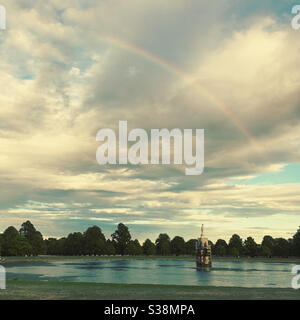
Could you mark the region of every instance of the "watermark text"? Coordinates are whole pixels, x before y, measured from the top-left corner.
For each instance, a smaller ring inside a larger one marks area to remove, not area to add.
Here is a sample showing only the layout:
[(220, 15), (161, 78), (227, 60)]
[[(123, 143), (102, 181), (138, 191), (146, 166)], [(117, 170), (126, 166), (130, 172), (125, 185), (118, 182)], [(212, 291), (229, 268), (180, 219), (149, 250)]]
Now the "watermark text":
[(300, 265), (297, 265), (292, 268), (292, 273), (295, 274), (296, 274), (293, 278), (291, 284), (293, 289), (300, 289)]
[(0, 3), (0, 30), (6, 30), (6, 8), (2, 5)]
[(6, 271), (4, 267), (0, 265), (0, 290), (5, 290), (6, 288)]
[[(128, 134), (127, 121), (119, 121), (119, 130), (118, 141), (114, 130), (110, 129), (103, 129), (99, 130), (96, 137), (96, 141), (103, 142), (98, 148), (96, 154), (97, 161), (100, 165), (113, 164), (117, 164), (117, 154), (118, 156), (118, 164), (147, 165), (145, 164), (160, 165), (158, 164), (166, 165), (171, 164), (172, 160), (174, 165), (180, 165), (184, 162), (189, 167), (185, 169), (185, 175), (200, 175), (204, 169), (204, 129), (195, 129), (195, 133), (192, 129), (184, 129), (183, 131), (177, 128), (172, 130), (164, 129), (150, 129), (150, 143), (147, 131), (143, 129), (133, 129)], [(127, 147), (130, 142), (131, 144), (130, 148)]]
[(296, 5), (294, 6), (293, 6), (292, 10), (292, 14), (295, 15), (292, 20), (291, 23), (292, 28), (295, 30), (300, 30), (300, 5)]

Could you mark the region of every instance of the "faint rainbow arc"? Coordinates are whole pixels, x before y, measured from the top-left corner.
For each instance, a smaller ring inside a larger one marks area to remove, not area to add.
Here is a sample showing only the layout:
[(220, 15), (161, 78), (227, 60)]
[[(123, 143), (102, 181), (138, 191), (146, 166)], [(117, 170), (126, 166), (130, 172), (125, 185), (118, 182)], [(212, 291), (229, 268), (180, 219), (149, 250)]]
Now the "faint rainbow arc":
[(261, 150), (262, 148), (256, 139), (252, 135), (249, 131), (233, 113), (228, 108), (221, 100), (216, 97), (209, 91), (203, 86), (198, 83), (193, 82), (194, 79), (188, 74), (162, 58), (146, 50), (121, 39), (101, 34), (100, 36), (98, 33), (98, 38), (103, 41), (107, 42), (115, 46), (127, 51), (131, 53), (142, 57), (149, 61), (162, 67), (168, 71), (173, 73), (187, 81), (191, 82), (193, 86), (197, 87), (217, 108), (224, 113), (229, 120), (233, 122), (236, 127), (248, 138), (251, 143)]

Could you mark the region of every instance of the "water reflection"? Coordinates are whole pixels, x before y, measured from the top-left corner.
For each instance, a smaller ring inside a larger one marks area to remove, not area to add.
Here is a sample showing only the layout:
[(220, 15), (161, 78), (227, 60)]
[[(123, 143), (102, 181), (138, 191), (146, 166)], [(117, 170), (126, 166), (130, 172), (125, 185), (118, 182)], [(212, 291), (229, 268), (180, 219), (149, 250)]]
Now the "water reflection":
[(189, 285), (216, 286), (255, 287), (290, 287), (291, 279), (291, 270), (294, 264), (286, 263), (236, 262), (214, 262), (213, 267), (209, 272), (200, 272), (196, 270), (195, 261), (159, 260), (87, 260), (83, 261), (36, 262), (20, 263), (11, 263), (6, 266), (7, 274), (7, 279), (23, 279), (53, 281), (71, 281), (88, 282), (111, 283), (135, 283)]

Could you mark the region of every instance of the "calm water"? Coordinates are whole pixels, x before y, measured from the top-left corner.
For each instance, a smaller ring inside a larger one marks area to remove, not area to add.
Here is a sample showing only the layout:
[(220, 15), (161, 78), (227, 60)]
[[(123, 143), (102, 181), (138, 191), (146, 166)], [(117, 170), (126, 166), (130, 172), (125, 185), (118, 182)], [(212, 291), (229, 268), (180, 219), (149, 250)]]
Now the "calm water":
[(152, 284), (168, 284), (191, 285), (214, 286), (264, 287), (291, 287), (291, 280), (293, 276), (290, 271), (295, 264), (289, 263), (231, 262), (214, 262), (213, 267), (210, 272), (198, 272), (195, 267), (195, 262), (192, 261), (152, 260), (86, 260), (84, 261), (35, 262), (31, 263), (13, 263), (6, 265), (7, 278), (12, 279), (16, 278), (21, 279), (35, 280), (54, 281), (96, 282), (103, 283), (129, 283)]

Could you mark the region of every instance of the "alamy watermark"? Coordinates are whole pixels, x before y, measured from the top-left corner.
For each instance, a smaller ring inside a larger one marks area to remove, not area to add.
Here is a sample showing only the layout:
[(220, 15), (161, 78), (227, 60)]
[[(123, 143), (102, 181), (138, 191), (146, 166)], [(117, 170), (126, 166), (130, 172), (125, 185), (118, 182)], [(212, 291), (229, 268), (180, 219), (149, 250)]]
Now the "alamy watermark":
[(291, 282), (291, 285), (293, 289), (300, 289), (300, 265), (295, 265), (292, 269), (292, 273), (295, 274), (296, 274), (293, 278)]
[(6, 272), (5, 267), (4, 267), (0, 265), (0, 290), (2, 290), (6, 289)]
[(2, 5), (0, 5), (0, 30), (6, 30), (6, 10), (4, 6)]
[[(114, 130), (110, 129), (103, 129), (99, 130), (96, 137), (96, 141), (104, 142), (98, 148), (96, 154), (97, 161), (100, 165), (113, 164), (117, 164), (117, 154), (118, 156), (118, 164), (146, 165), (147, 164), (157, 165), (162, 164), (164, 165), (171, 164), (171, 159), (175, 165), (180, 165), (184, 163), (192, 167), (185, 168), (185, 175), (200, 175), (204, 169), (204, 129), (195, 129), (195, 133), (192, 129), (184, 129), (183, 132), (178, 128), (170, 130), (166, 129), (150, 129), (150, 141), (146, 130), (142, 129), (133, 129), (128, 134), (127, 121), (119, 121), (118, 147), (117, 144), (117, 138)], [(173, 140), (173, 152), (171, 152), (171, 143)], [(128, 143), (136, 142), (129, 147), (128, 149)], [(195, 150), (192, 149), (195, 144)]]
[(295, 5), (294, 7), (293, 5), (292, 11), (291, 11), (293, 15), (295, 15), (292, 20), (291, 23), (292, 28), (295, 30), (300, 30), (300, 5)]

